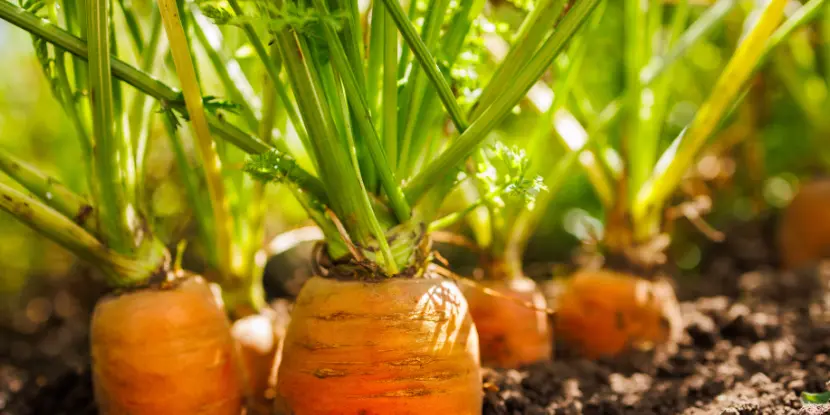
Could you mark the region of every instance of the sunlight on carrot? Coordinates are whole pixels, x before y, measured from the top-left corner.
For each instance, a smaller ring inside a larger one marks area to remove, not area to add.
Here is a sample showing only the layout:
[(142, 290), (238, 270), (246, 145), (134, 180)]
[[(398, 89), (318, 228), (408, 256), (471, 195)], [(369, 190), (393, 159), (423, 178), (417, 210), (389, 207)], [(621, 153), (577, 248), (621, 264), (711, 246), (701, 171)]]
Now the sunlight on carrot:
[(481, 413), (482, 397), (479, 369), (478, 337), (463, 297), (455, 285), (443, 279), (391, 279), (380, 282), (339, 281), (315, 277), (307, 282), (296, 302), (284, 347), (283, 361), (278, 374), (277, 399), (277, 414), (411, 414), (426, 413), (467, 415)]

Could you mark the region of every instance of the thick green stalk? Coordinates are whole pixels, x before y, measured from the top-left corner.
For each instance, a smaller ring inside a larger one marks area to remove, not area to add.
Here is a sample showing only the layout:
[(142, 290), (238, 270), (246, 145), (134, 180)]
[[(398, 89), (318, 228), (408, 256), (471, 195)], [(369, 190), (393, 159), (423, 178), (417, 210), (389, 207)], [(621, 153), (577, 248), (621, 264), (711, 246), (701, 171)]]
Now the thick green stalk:
[(481, 197), (461, 210), (446, 215), (430, 223), (427, 230), (428, 233), (447, 228), (461, 221), (470, 213), (474, 210), (491, 202), (497, 197), (503, 195), (506, 186), (502, 186), (487, 194)]
[(781, 20), (786, 0), (771, 0), (765, 8), (754, 27), (747, 35), (730, 60), (715, 85), (710, 96), (699, 109), (694, 119), (664, 154), (659, 165), (667, 167), (656, 170), (650, 180), (638, 193), (632, 211), (632, 216), (635, 226), (635, 238), (642, 240), (649, 238), (654, 229), (649, 225), (658, 221), (650, 218), (661, 215), (663, 203), (674, 190), (687, 169), (694, 161), (698, 153), (733, 102), (742, 90), (763, 54), (769, 39)]
[(304, 55), (298, 40), (289, 28), (276, 33), (285, 66), (306, 125), (309, 130), (311, 149), (316, 155), (330, 205), (356, 242), (360, 244), (368, 243), (371, 231), (370, 222), (371, 209), (365, 210), (360, 201), (361, 184), (357, 179), (358, 173), (354, 170), (348, 153), (334, 128), (334, 121), (331, 113), (324, 108), (325, 99), (315, 78), (315, 68), (310, 66), (309, 56)]
[(37, 200), (24, 194), (5, 184), (0, 182), (0, 209), (5, 210), (17, 219), (43, 235), (105, 271), (113, 287), (124, 287), (138, 285), (157, 272), (163, 271), (166, 260), (166, 253), (162, 244), (154, 243), (146, 247), (146, 251), (134, 259), (111, 250), (92, 235), (70, 219)]
[[(421, 149), (412, 146), (413, 134), (418, 123), (426, 121), (418, 118), (421, 111), (421, 105), (427, 92), (425, 85), (427, 81), (419, 67), (415, 66), (411, 70), (403, 91), (400, 108), (403, 122), (399, 124), (399, 133), (401, 137), (400, 154), (397, 170), (399, 176), (405, 177), (408, 173), (408, 159), (411, 153), (422, 153)], [(450, 0), (431, 0), (425, 23), (422, 29), (422, 37), (428, 50), (434, 51), (441, 31), (444, 16), (449, 6)]]
[(197, 80), (186, 36), (179, 17), (179, 11), (175, 0), (158, 0), (159, 8), (173, 59), (182, 88), (185, 101), (204, 172), (211, 204), (215, 244), (218, 261), (217, 268), (223, 279), (228, 278), (231, 264), (231, 223), (227, 201), (224, 195), (224, 185), (222, 180), (221, 163), (211, 136), (202, 102), (200, 86)]
[[(394, 20), (404, 39), (409, 46), (433, 85), (438, 91), (439, 96), (454, 123), (459, 131), (464, 131), (468, 125), (463, 113), (460, 108), (447, 82), (442, 75), (434, 57), (430, 53), (424, 42), (417, 33), (413, 25), (404, 12), (397, 0), (382, 0), (386, 6), (386, 10)], [(385, 22), (388, 26), (389, 21)]]
[(31, 192), (51, 208), (66, 216), (91, 233), (95, 233), (95, 221), (93, 209), (89, 202), (66, 187), (56, 179), (45, 174), (0, 148), (0, 170)]
[[(390, 164), (383, 151), (380, 139), (374, 127), (369, 110), (355, 75), (350, 66), (345, 52), (342, 46), (337, 40), (335, 31), (330, 25), (324, 25), (324, 31), (330, 50), (332, 61), (342, 80), (346, 95), (356, 121), (365, 140), (384, 189), (390, 202), (391, 207), (398, 221), (402, 223), (410, 219), (411, 212)], [(328, 13), (322, 0), (314, 0), (315, 7), (322, 13)]]
[(124, 172), (119, 170), (119, 159), (126, 155), (121, 146), (123, 141), (116, 137), (113, 130), (113, 121), (115, 117), (113, 105), (113, 92), (109, 54), (110, 48), (109, 23), (109, 0), (88, 0), (89, 74), (90, 101), (93, 116), (94, 158), (94, 171), (96, 179), (97, 191), (92, 193), (100, 198), (93, 204), (98, 207), (98, 230), (105, 235), (109, 247), (118, 253), (131, 253), (134, 247), (132, 232), (127, 218), (128, 204), (122, 181)]
[[(125, 126), (128, 122), (125, 110), (123, 87), (121, 83), (112, 81), (111, 71), (106, 75), (112, 87), (113, 108), (114, 118), (112, 122), (114, 126), (114, 135), (118, 152), (117, 163), (117, 169), (120, 173), (125, 201), (123, 206), (128, 206), (132, 210), (143, 210), (144, 206), (142, 204), (146, 199), (139, 199), (136, 171), (135, 147), (129, 132), (125, 130)], [(114, 21), (110, 20), (109, 34), (110, 38), (110, 56), (118, 56), (118, 46)], [(129, 223), (129, 216), (126, 222), (132, 232), (136, 232), (136, 223)], [(114, 7), (110, 7), (110, 18), (112, 18)]]
[[(405, 41), (401, 46), (400, 56), (398, 64), (398, 78), (401, 79), (405, 77), (410, 63), (410, 50)], [(409, 4), (408, 17), (410, 21), (416, 21), (418, 10), (418, 1), (410, 1)], [(376, 6), (382, 6), (382, 1), (377, 1)]]
[[(427, 151), (416, 151), (402, 152), (403, 159), (406, 163), (401, 168), (401, 177), (408, 177), (415, 168), (419, 158), (423, 158), (424, 162), (431, 160), (434, 154), (434, 149), (438, 147), (437, 142), (440, 140), (433, 140), (433, 145), (427, 144), (427, 133), (436, 125), (435, 121), (441, 114), (441, 107), (437, 101), (437, 94), (434, 88), (426, 88), (424, 93), (416, 123), (413, 124), (412, 141), (410, 148), (420, 149), (428, 147)], [(462, 0), (448, 27), (441, 38), (441, 46), (440, 55), (445, 59), (448, 66), (452, 67), (463, 49), (464, 41), (472, 26), (473, 21), (480, 15), (486, 2), (482, 0)]]
[(56, 47), (55, 66), (58, 79), (58, 84), (63, 96), (63, 107), (69, 118), (77, 135), (83, 153), (85, 157), (86, 173), (91, 175), (91, 161), (93, 152), (92, 147), (92, 140), (88, 133), (87, 126), (82, 119), (80, 109), (76, 98), (73, 92), (67, 72), (65, 61), (66, 52)]
[[(294, 128), (303, 143), (307, 143), (308, 139), (308, 135), (296, 111), (293, 101), (289, 98), (288, 93), (282, 81), (279, 77), (279, 69), (276, 63), (270, 56), (265, 46), (257, 34), (252, 24), (244, 22), (241, 26), (257, 55), (265, 67), (267, 73), (270, 78)], [(228, 0), (228, 3), (238, 17), (244, 17), (244, 12), (239, 4), (238, 0)]]
[(383, 4), (381, 0), (375, 0), (371, 13), (371, 21), (369, 45), (369, 49), (367, 63), (367, 100), (370, 106), (371, 113), (374, 119), (380, 119), (380, 90), (384, 49), (384, 24), (386, 17)]
[(366, 91), (366, 82), (362, 43), (363, 35), (358, 0), (337, 0), (338, 9), (347, 13), (348, 17), (344, 28), (341, 35), (342, 42), (352, 70), (364, 95)]
[(512, 109), (546, 70), (567, 42), (575, 33), (597, 4), (599, 0), (583, 0), (574, 6), (562, 20), (558, 28), (545, 43), (531, 60), (513, 80), (512, 87), (501, 96), (452, 143), (438, 158), (433, 161), (408, 183), (405, 192), (410, 203), (415, 202), (447, 172), (460, 164), (487, 135)]
[(386, 12), (384, 16), (383, 33), (383, 66), (382, 93), (382, 129), (383, 141), (386, 152), (386, 159), (391, 170), (396, 172), (398, 163), (398, 97), (397, 70), (398, 36), (391, 16)]
[[(625, 29), (623, 45), (624, 53), (624, 64), (625, 85), (628, 102), (628, 122), (624, 123), (623, 146), (623, 152), (627, 161), (626, 168), (626, 173), (621, 179), (626, 180), (628, 185), (620, 187), (631, 189), (635, 192), (648, 177), (653, 167), (657, 152), (657, 142), (640, 134), (642, 126), (654, 120), (650, 118), (651, 112), (641, 109), (642, 95), (651, 92), (641, 86), (639, 74), (647, 59), (648, 39), (647, 15), (655, 2), (636, 0), (626, 0), (624, 3)], [(616, 196), (630, 201), (627, 194)]]
[(508, 53), (501, 62), (490, 80), (484, 88), (470, 114), (471, 121), (477, 118), (488, 108), (496, 98), (503, 94), (504, 90), (510, 87), (510, 80), (526, 63), (532, 56), (558, 19), (566, 4), (566, 0), (540, 0), (534, 7), (534, 9), (523, 22), (518, 35)]
[[(84, 60), (89, 59), (89, 52), (85, 43), (77, 37), (9, 2), (0, 1), (0, 18), (5, 20), (55, 45), (60, 47)], [(180, 93), (147, 73), (127, 64), (120, 60), (112, 58), (111, 62), (113, 75), (143, 92), (163, 102), (170, 103), (180, 103), (181, 97)], [(260, 140), (225, 122), (214, 115), (207, 114), (208, 123), (214, 130), (228, 141), (245, 152), (255, 154), (267, 151), (270, 147)]]

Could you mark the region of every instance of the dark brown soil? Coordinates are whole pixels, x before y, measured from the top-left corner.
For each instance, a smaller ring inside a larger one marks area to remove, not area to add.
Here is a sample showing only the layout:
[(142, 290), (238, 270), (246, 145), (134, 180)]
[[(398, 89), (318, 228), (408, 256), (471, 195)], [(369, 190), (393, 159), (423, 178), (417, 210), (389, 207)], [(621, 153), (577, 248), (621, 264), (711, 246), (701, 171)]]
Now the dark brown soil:
[[(679, 279), (678, 285), (686, 331), (676, 354), (664, 356), (658, 353), (641, 353), (621, 359), (594, 362), (569, 356), (561, 347), (554, 362), (539, 363), (519, 370), (484, 369), (485, 390), (484, 414), (711, 414), (739, 415), (756, 414), (830, 414), (830, 407), (818, 406), (802, 407), (799, 395), (802, 391), (822, 392), (830, 376), (830, 265), (799, 273), (774, 272), (773, 249), (757, 240), (769, 240), (751, 226), (732, 233), (725, 243), (712, 246), (700, 277)], [(35, 313), (37, 324), (0, 324), (0, 414), (18, 415), (41, 414), (96, 414), (85, 352), (88, 313), (95, 295), (77, 295), (74, 311), (67, 316), (53, 308), (46, 318)], [(34, 296), (55, 300), (55, 293), (78, 294), (62, 285), (42, 288)], [(27, 303), (18, 304), (24, 315)]]

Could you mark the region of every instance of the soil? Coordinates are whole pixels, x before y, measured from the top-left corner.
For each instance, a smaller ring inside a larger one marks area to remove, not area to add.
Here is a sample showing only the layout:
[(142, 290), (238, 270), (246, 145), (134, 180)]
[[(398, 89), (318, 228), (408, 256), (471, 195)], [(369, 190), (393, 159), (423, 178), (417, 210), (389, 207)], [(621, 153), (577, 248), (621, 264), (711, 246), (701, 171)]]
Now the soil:
[[(768, 222), (737, 226), (723, 243), (709, 246), (700, 277), (678, 279), (678, 290), (686, 330), (676, 353), (642, 352), (612, 360), (590, 361), (577, 357), (558, 345), (555, 360), (512, 370), (485, 368), (484, 414), (713, 414), (736, 415), (761, 414), (830, 414), (829, 406), (811, 405), (802, 409), (799, 393), (824, 391), (830, 376), (830, 264), (795, 273), (776, 271), (774, 251), (765, 232)], [(63, 281), (23, 293), (22, 298), (47, 299), (51, 306), (18, 300), (17, 311), (0, 320), (0, 413), (12, 415), (47, 414), (96, 414), (85, 350), (88, 315), (96, 296)], [(293, 289), (273, 289), (283, 295)]]

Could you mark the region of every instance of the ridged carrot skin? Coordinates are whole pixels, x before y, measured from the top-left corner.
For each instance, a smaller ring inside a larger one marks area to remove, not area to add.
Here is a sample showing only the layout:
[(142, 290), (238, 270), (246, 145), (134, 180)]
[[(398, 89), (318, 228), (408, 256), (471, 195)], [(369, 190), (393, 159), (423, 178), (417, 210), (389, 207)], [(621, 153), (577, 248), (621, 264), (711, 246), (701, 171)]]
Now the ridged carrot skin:
[(470, 306), (470, 311), (479, 334), (482, 364), (506, 368), (514, 368), (537, 361), (550, 359), (552, 354), (552, 329), (547, 314), (543, 311), (547, 306), (546, 300), (533, 281), (523, 276), (516, 276), (508, 279), (484, 280), (478, 283), (481, 287), (485, 287), (528, 304), (533, 305), (535, 309), (509, 299), (488, 294), (480, 288), (465, 286), (463, 292)]
[(591, 358), (618, 355), (634, 348), (641, 349), (656, 346), (673, 346), (682, 334), (682, 324), (679, 307), (672, 287), (667, 281), (660, 279), (653, 281), (628, 274), (605, 270), (593, 271), (581, 271), (574, 275), (556, 299), (554, 325), (557, 338), (585, 356)]
[(439, 278), (393, 278), (377, 282), (340, 281), (315, 276), (305, 284), (295, 304), (286, 337), (282, 363), (279, 369), (276, 402), (277, 413), (299, 415), (348, 414), (433, 414), (480, 415), (482, 410), (482, 395), (477, 335), (464, 298), (455, 283)]
[(781, 261), (781, 265), (786, 269), (795, 269), (815, 263), (821, 259), (830, 257), (830, 180), (822, 179), (803, 184), (799, 191), (784, 211), (779, 223), (778, 240)]
[(242, 408), (242, 383), (229, 321), (210, 288), (201, 278), (191, 277), (175, 283), (171, 288), (150, 288), (107, 297), (96, 305), (91, 322), (91, 348), (95, 397), (101, 413), (115, 415), (174, 415), (189, 414), (212, 415), (239, 415)]

